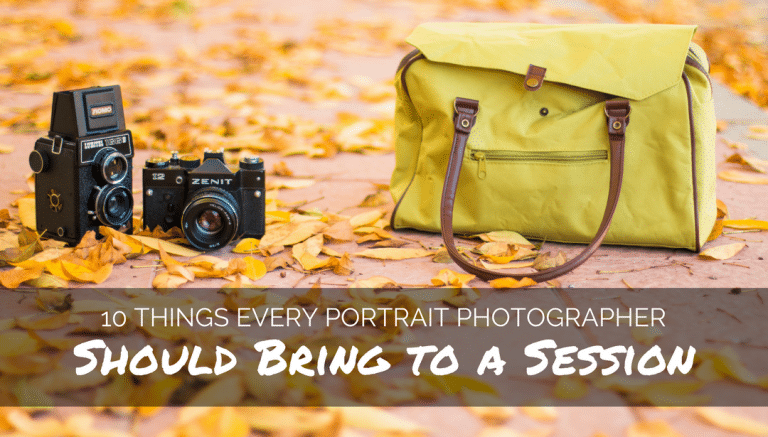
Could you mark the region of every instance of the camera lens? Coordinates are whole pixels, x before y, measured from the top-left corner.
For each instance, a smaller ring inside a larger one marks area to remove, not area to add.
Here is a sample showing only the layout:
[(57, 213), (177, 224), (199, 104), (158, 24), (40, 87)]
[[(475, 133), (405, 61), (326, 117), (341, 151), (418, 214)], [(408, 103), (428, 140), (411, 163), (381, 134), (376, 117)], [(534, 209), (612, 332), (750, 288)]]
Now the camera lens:
[(113, 149), (111, 150), (105, 150), (100, 153), (99, 167), (102, 179), (107, 183), (112, 184), (117, 184), (124, 180), (127, 175), (129, 166), (127, 158), (122, 154)]
[(204, 232), (215, 233), (219, 231), (223, 228), (222, 218), (220, 214), (216, 210), (210, 209), (204, 211), (199, 215), (197, 219), (198, 225)]
[(237, 203), (233, 196), (227, 191), (214, 187), (199, 190), (189, 201), (182, 212), (181, 223), (183, 233), (187, 240), (195, 247), (202, 250), (214, 250), (226, 245), (235, 237), (238, 227), (238, 211), (236, 207)]
[(100, 189), (96, 197), (96, 214), (98, 219), (104, 224), (110, 226), (119, 226), (123, 224), (132, 217), (133, 202), (132, 193), (125, 186), (107, 186)]

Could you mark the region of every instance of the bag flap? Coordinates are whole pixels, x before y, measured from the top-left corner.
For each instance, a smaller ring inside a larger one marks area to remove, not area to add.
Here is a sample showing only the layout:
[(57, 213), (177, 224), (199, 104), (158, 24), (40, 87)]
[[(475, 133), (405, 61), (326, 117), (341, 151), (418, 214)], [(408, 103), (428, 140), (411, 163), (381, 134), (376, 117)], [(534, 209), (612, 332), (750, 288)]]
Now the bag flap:
[(680, 81), (689, 47), (696, 25), (614, 24), (555, 24), (481, 23), (425, 23), (417, 27), (406, 40), (421, 51), (429, 61), (500, 70), (525, 75), (530, 64), (546, 68), (544, 82), (557, 82), (634, 100), (640, 100), (670, 87)]

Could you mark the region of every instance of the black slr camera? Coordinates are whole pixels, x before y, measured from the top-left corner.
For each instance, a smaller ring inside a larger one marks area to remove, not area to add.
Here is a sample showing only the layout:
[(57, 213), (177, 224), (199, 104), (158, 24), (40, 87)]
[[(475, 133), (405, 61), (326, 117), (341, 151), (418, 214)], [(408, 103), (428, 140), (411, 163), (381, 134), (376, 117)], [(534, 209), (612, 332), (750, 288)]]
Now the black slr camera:
[(38, 139), (29, 157), (29, 165), (35, 173), (36, 221), (37, 230), (47, 236), (75, 245), (89, 229), (97, 232), (100, 225), (108, 226), (128, 233), (132, 232), (133, 199), (132, 194), (132, 158), (134, 153), (131, 132), (125, 129), (121, 91), (119, 86), (109, 86), (58, 92), (54, 92), (49, 136)]
[(180, 227), (186, 239), (195, 247), (202, 250), (214, 250), (226, 245), (236, 237), (248, 237), (261, 238), (265, 231), (265, 176), (263, 159), (257, 158), (243, 158), (239, 164), (239, 171), (232, 173), (225, 164), (223, 152), (213, 152), (206, 151), (201, 165), (200, 158), (190, 155), (179, 157), (175, 151), (170, 160), (159, 158), (147, 160), (143, 172), (144, 226), (153, 229), (158, 226), (165, 230), (175, 226)]

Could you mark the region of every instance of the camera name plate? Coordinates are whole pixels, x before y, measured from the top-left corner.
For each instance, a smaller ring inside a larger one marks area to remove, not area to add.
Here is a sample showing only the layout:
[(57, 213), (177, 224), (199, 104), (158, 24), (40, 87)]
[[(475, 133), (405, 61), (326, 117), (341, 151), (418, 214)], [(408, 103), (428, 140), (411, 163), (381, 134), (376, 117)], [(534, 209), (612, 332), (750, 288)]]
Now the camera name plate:
[(78, 148), (80, 152), (80, 164), (86, 164), (93, 163), (96, 155), (99, 151), (105, 148), (113, 148), (127, 157), (133, 157), (133, 145), (131, 135), (129, 131), (125, 131), (121, 133), (100, 137), (90, 137), (77, 140)]

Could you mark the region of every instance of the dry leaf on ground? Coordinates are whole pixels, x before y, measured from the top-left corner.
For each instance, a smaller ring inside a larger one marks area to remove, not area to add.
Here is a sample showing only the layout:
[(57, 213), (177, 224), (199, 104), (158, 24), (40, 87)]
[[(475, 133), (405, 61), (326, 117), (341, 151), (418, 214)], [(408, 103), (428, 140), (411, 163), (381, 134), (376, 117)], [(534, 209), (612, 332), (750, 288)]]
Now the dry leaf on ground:
[(718, 173), (718, 177), (723, 180), (732, 182), (763, 185), (768, 184), (768, 177), (758, 175), (753, 172), (746, 172), (735, 170), (724, 170)]
[(699, 254), (699, 258), (707, 260), (723, 260), (728, 259), (734, 256), (743, 249), (747, 245), (744, 243), (731, 243), (733, 244), (722, 245), (709, 248), (703, 251)]
[(743, 219), (741, 220), (723, 220), (722, 226), (734, 229), (745, 230), (768, 230), (768, 221), (763, 220), (747, 219)]
[(488, 283), (494, 288), (501, 289), (520, 288), (532, 286), (538, 283), (530, 278), (526, 277), (519, 280), (511, 277), (504, 277), (492, 280)]
[(655, 420), (653, 421), (642, 421), (633, 423), (627, 430), (626, 433), (627, 437), (683, 437), (683, 435), (670, 426), (667, 422), (660, 420)]
[(697, 417), (706, 422), (729, 432), (737, 433), (742, 435), (757, 436), (768, 436), (768, 424), (745, 417), (735, 415), (725, 411), (709, 407), (700, 407), (696, 409)]
[(753, 157), (745, 156), (739, 153), (735, 153), (728, 157), (725, 162), (740, 164), (750, 170), (761, 173), (766, 173), (762, 160), (757, 159)]
[(399, 260), (425, 257), (433, 255), (434, 251), (422, 249), (408, 248), (378, 248), (374, 249), (369, 249), (353, 254), (355, 256), (363, 257), (382, 260)]
[(240, 240), (232, 251), (233, 253), (246, 254), (250, 254), (259, 251), (259, 246), (260, 240), (253, 238), (245, 238)]
[(436, 276), (431, 279), (432, 285), (439, 286), (465, 286), (469, 282), (475, 278), (475, 275), (458, 273), (448, 269), (442, 269)]
[(563, 251), (559, 251), (555, 257), (551, 256), (549, 252), (544, 253), (540, 253), (535, 259), (533, 264), (533, 268), (539, 271), (557, 267), (567, 262), (567, 256)]

